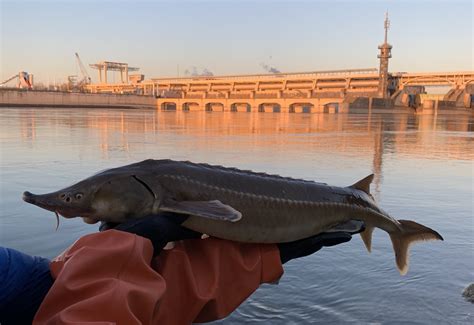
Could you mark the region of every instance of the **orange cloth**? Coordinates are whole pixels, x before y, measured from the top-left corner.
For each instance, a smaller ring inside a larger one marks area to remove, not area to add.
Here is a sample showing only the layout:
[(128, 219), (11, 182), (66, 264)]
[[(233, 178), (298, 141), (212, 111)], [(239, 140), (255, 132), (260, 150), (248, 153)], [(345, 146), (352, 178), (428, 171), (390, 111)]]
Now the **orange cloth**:
[(55, 282), (43, 302), (34, 319), (34, 324), (83, 324), (87, 323), (102, 324), (186, 324), (193, 322), (204, 322), (219, 319), (228, 315), (263, 283), (277, 281), (283, 273), (278, 250), (275, 245), (245, 244), (211, 238), (203, 240), (199, 239), (179, 242), (173, 250), (162, 252), (159, 257), (152, 261), (153, 247), (148, 239), (124, 232), (110, 230), (103, 232), (84, 236), (51, 263), (51, 271)]

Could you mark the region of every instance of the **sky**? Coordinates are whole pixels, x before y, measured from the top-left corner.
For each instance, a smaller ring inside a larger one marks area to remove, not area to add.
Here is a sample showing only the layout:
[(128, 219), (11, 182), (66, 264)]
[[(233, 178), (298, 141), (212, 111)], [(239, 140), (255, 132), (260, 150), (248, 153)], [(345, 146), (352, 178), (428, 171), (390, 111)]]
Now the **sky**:
[[(265, 73), (265, 67), (288, 72), (367, 68), (378, 68), (377, 47), (383, 40), (384, 13), (388, 10), (391, 23), (388, 40), (393, 46), (389, 70), (393, 72), (406, 71), (411, 72), (473, 70), (473, 0), (435, 1), (389, 1), (385, 0), (321, 1), (278, 1), (262, 0), (244, 1), (240, 0), (202, 1), (66, 1), (43, 1), (0, 0), (0, 81), (20, 71), (26, 71), (35, 75), (35, 82), (65, 82), (68, 75), (81, 75), (74, 55), (77, 51), (94, 81), (98, 72), (88, 67), (89, 63), (108, 61), (128, 62), (130, 66), (137, 66), (146, 78), (183, 76), (187, 73), (209, 71), (215, 75), (234, 74)], [(109, 80), (119, 81), (119, 76), (110, 74)]]

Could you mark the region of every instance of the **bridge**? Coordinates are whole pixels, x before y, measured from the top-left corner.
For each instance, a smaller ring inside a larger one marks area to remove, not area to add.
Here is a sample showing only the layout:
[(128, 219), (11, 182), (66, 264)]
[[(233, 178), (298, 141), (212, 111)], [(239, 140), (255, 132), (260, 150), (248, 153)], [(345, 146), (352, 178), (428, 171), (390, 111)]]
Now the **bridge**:
[(435, 72), (413, 73), (393, 73), (392, 78), (397, 78), (400, 88), (408, 85), (429, 86), (444, 86), (459, 87), (463, 87), (474, 82), (474, 71), (460, 71), (458, 72)]

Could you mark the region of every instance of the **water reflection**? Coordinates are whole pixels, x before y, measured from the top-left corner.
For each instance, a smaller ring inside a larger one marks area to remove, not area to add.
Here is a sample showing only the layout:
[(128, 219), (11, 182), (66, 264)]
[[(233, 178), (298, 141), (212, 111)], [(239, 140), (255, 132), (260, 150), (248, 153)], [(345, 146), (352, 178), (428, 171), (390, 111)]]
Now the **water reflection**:
[[(203, 141), (204, 137), (219, 139), (242, 136), (251, 136), (255, 145), (297, 147), (302, 137), (316, 135), (325, 141), (313, 141), (307, 150), (316, 151), (351, 152), (361, 154), (371, 149), (373, 157), (372, 171), (376, 174), (375, 184), (378, 192), (384, 154), (396, 152), (400, 154), (426, 158), (441, 159), (447, 155), (452, 159), (473, 159), (473, 150), (468, 150), (472, 144), (472, 138), (465, 135), (474, 130), (473, 115), (444, 116), (401, 114), (356, 115), (344, 114), (272, 114), (242, 113), (170, 112), (119, 110), (34, 110), (26, 109), (2, 112), (4, 119), (8, 119), (10, 125), (3, 125), (1, 133), (2, 137), (12, 135), (18, 129), (20, 138), (31, 146), (42, 143), (55, 136), (77, 138), (79, 142), (91, 138), (90, 146), (97, 146), (102, 159), (109, 159), (110, 152), (121, 151), (131, 154), (147, 144), (141, 141), (132, 141), (134, 136), (141, 134), (160, 142), (159, 137), (155, 139), (156, 133), (188, 135), (196, 139), (195, 150), (200, 150), (201, 146), (208, 146), (208, 141)], [(443, 147), (441, 158), (438, 150), (433, 150), (434, 147)], [(19, 124), (19, 129), (14, 128), (15, 123)], [(63, 130), (69, 130), (66, 135)]]
[[(317, 135), (325, 141), (313, 141), (307, 150), (316, 151), (327, 151), (360, 154), (366, 154), (368, 150), (372, 151), (372, 171), (375, 175), (374, 183), (375, 187), (374, 191), (376, 198), (380, 190), (384, 154), (396, 153), (418, 157), (431, 158), (472, 159), (474, 154), (469, 148), (472, 144), (472, 138), (467, 136), (465, 132), (473, 132), (474, 119), (472, 115), (445, 116), (402, 114), (373, 114), (367, 115), (335, 114), (271, 114), (219, 112), (168, 112), (120, 110), (25, 110), (12, 110), (7, 118), (14, 124), (17, 118), (20, 126), (19, 130), (21, 139), (30, 145), (47, 140), (43, 137), (44, 131), (61, 133), (59, 129), (74, 130), (69, 137), (88, 138), (85, 133), (98, 133), (98, 137), (94, 136), (91, 145), (95, 145), (101, 153), (101, 159), (108, 160), (110, 152), (119, 151), (125, 152), (129, 158), (134, 150), (138, 150), (146, 144), (141, 141), (132, 141), (128, 135), (140, 134), (151, 135), (166, 133), (190, 135), (194, 138), (205, 137), (221, 138), (240, 136), (252, 136), (256, 145), (295, 147), (299, 145), (299, 136)], [(204, 146), (208, 146), (207, 141), (196, 141), (194, 150), (199, 150)], [(439, 136), (444, 131), (459, 132), (458, 136), (451, 133), (447, 137)], [(443, 148), (441, 157), (439, 150), (432, 149), (439, 146)], [(285, 136), (271, 137), (284, 134)], [(40, 138), (36, 139), (39, 132)]]

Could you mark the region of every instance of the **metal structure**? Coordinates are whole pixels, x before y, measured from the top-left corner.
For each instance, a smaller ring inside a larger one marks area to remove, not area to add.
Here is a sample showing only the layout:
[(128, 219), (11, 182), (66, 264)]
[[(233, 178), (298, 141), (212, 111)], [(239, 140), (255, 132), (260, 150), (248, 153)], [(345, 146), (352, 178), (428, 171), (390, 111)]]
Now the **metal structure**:
[(7, 79), (1, 83), (0, 82), (0, 86), (4, 86), (7, 83), (16, 79), (17, 79), (17, 88), (21, 88), (32, 89), (33, 85), (33, 75), (28, 73), (24, 71), (20, 71), (20, 72)]
[(98, 63), (88, 65), (92, 68), (98, 70), (98, 79), (99, 83), (103, 83), (108, 84), (107, 73), (109, 71), (120, 71), (121, 83), (124, 84), (129, 84), (129, 78), (128, 73), (131, 71), (137, 71), (140, 69), (136, 67), (129, 67), (127, 63), (113, 62), (107, 61), (103, 61)]
[(427, 86), (444, 86), (459, 87), (464, 85), (474, 83), (474, 71), (459, 71), (457, 72), (434, 72), (412, 73), (396, 73), (392, 74), (392, 78), (395, 78), (399, 80), (399, 87), (418, 85)]
[(79, 68), (80, 68), (82, 76), (82, 79), (77, 81), (76, 82), (77, 85), (80, 86), (86, 85), (91, 83), (91, 78), (81, 60), (78, 53), (76, 52), (75, 54)]
[(378, 93), (379, 97), (385, 98), (389, 98), (388, 84), (389, 86), (389, 75), (388, 70), (389, 60), (391, 57), (391, 52), (392, 46), (388, 42), (388, 30), (390, 26), (390, 22), (388, 18), (388, 11), (385, 16), (384, 27), (385, 31), (384, 42), (383, 44), (379, 45), (380, 55), (379, 53), (378, 58), (380, 59), (379, 80)]
[(67, 78), (68, 82), (67, 83), (68, 90), (72, 91), (73, 90), (78, 87), (77, 86), (78, 81), (77, 79), (77, 75), (71, 75), (67, 76)]

